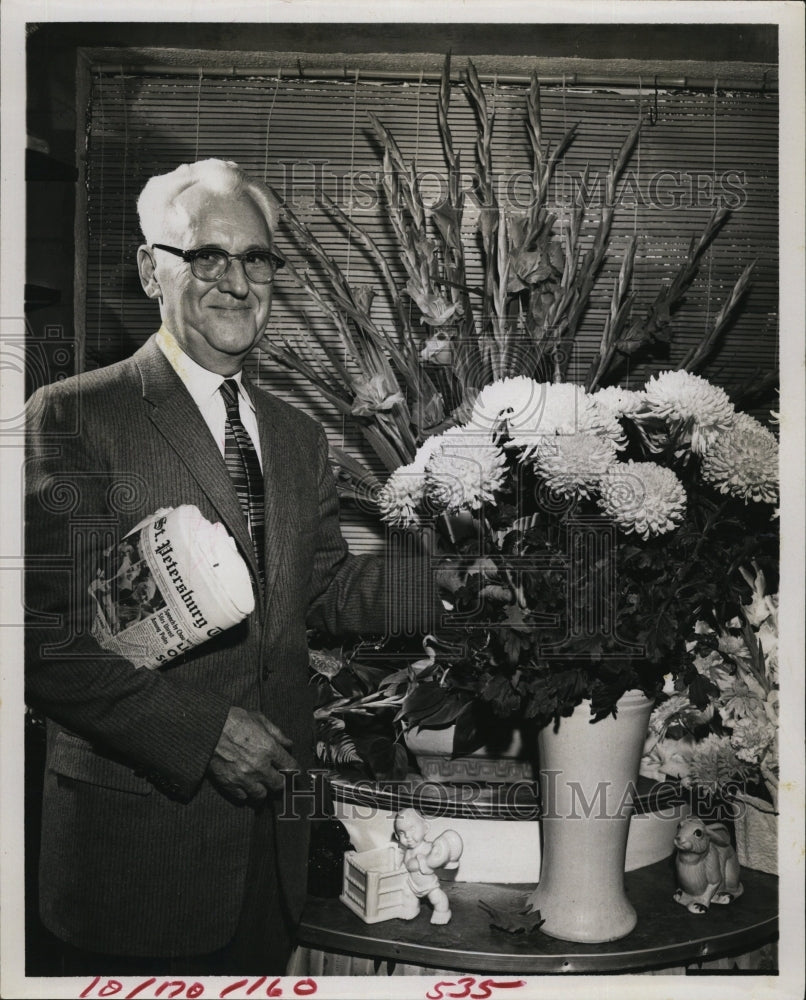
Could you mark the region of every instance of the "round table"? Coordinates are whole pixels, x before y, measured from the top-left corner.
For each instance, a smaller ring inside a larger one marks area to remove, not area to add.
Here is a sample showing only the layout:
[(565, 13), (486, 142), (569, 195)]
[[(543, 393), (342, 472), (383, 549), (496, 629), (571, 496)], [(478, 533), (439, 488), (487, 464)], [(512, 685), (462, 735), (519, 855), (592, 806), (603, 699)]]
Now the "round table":
[[(334, 953), (339, 956), (356, 956), (376, 962), (410, 963), (423, 968), (422, 972), (442, 971), (533, 974), (570, 974), (635, 972), (687, 966), (709, 960), (751, 952), (775, 940), (778, 930), (778, 878), (742, 868), (743, 895), (728, 906), (713, 905), (705, 915), (695, 916), (671, 899), (676, 886), (672, 858), (625, 874), (625, 889), (639, 916), (636, 928), (622, 940), (601, 944), (578, 944), (553, 939), (536, 931), (517, 935), (491, 928), (489, 915), (478, 905), (481, 900), (496, 908), (518, 910), (531, 886), (482, 883), (443, 884), (451, 900), (452, 920), (447, 926), (431, 926), (429, 904), (424, 905), (418, 917), (411, 921), (396, 919), (368, 925), (337, 899), (308, 898), (298, 936), (302, 952)], [(329, 974), (357, 974), (348, 960)], [(318, 967), (308, 971), (327, 974), (319, 954)]]

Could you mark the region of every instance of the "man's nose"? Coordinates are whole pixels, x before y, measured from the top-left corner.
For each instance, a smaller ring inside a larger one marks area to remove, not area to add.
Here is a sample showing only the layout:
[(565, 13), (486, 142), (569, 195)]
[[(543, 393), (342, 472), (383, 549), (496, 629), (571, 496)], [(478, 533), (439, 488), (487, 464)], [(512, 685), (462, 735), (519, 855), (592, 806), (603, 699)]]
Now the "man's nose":
[(229, 266), (223, 277), (219, 280), (218, 285), (222, 291), (226, 291), (238, 298), (243, 298), (248, 295), (250, 288), (249, 282), (246, 276), (243, 263), (240, 259), (230, 258)]

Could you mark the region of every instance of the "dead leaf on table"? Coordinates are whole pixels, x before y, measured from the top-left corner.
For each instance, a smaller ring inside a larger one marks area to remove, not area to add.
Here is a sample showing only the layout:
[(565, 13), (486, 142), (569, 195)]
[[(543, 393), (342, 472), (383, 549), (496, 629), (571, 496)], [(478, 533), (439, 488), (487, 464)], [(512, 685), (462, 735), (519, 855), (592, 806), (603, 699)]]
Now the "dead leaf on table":
[(537, 930), (545, 921), (541, 916), (540, 911), (526, 908), (521, 910), (509, 910), (492, 906), (481, 899), (478, 904), (491, 917), (491, 926), (508, 933), (530, 933)]

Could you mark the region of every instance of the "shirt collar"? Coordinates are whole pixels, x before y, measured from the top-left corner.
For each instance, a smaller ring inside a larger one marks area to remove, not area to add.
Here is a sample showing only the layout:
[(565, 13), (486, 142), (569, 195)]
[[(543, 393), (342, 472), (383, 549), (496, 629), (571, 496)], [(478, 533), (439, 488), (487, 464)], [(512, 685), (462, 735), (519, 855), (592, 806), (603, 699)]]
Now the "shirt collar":
[[(201, 366), (183, 350), (174, 336), (163, 324), (156, 336), (157, 345), (183, 382), (197, 406), (201, 407), (206, 405), (218, 394), (224, 377)], [(254, 412), (254, 405), (243, 383), (243, 370), (227, 377), (236, 382), (240, 397), (245, 400)]]

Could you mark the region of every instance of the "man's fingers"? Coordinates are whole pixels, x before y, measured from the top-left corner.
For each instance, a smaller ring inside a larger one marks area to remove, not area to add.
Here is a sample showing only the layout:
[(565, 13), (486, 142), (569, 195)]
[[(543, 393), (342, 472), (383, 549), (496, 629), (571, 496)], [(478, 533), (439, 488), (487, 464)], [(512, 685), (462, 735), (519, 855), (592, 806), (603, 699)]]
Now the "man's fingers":
[(261, 715), (260, 718), (266, 730), (270, 736), (285, 747), (289, 748), (293, 745), (293, 741), (283, 733), (281, 729), (274, 723), (266, 717)]
[(295, 771), (299, 766), (288, 750), (293, 744), (277, 726), (260, 713), (233, 707), (230, 711), (223, 730), (208, 767), (210, 775), (223, 792), (238, 801), (265, 799), (268, 793), (282, 791), (286, 782), (280, 771)]
[(283, 747), (275, 744), (271, 755), (273, 764), (276, 770), (293, 770), (297, 769), (297, 762)]
[(285, 780), (282, 774), (275, 772), (268, 778), (268, 783), (272, 792), (276, 793), (282, 791), (285, 785)]

